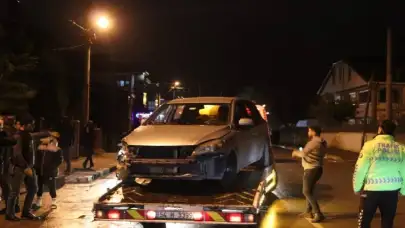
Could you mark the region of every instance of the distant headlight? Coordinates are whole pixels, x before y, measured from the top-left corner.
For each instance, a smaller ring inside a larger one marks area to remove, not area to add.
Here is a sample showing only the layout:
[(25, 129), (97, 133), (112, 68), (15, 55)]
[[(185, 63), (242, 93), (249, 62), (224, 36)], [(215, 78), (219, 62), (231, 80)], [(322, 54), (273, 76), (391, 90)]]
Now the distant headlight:
[(224, 141), (221, 139), (215, 139), (217, 140), (212, 140), (199, 145), (194, 151), (192, 154), (193, 155), (200, 155), (209, 153), (216, 152), (222, 148), (224, 144)]

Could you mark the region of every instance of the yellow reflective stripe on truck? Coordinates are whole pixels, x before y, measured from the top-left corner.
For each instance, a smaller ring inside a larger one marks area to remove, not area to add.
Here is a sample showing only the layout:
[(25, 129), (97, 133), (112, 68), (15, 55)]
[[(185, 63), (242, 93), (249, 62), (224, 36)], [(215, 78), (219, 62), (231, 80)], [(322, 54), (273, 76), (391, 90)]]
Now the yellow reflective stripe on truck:
[(212, 219), (213, 220), (217, 222), (226, 222), (226, 221), (219, 213), (211, 211), (207, 212), (207, 213)]
[(127, 210), (128, 214), (134, 219), (138, 220), (142, 220), (144, 219), (144, 215), (143, 217), (137, 210)]

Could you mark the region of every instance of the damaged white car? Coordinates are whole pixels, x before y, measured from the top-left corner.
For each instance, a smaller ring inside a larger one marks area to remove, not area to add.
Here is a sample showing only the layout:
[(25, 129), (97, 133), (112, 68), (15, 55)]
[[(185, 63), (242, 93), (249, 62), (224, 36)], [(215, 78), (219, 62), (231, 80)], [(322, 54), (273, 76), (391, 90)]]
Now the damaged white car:
[(234, 181), (239, 171), (244, 168), (253, 164), (259, 167), (267, 167), (272, 165), (273, 159), (267, 122), (263, 119), (253, 102), (232, 97), (198, 97), (173, 100), (161, 106), (139, 127), (123, 139), (119, 157), (122, 164), (126, 164), (127, 173), (132, 179), (137, 178), (183, 180), (218, 180), (224, 185), (228, 185)]

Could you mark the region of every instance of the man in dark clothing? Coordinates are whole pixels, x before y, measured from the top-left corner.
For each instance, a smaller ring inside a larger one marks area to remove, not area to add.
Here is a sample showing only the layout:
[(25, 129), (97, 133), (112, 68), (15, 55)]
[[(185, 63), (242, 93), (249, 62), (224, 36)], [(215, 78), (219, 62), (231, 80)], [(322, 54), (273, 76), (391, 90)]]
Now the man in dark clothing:
[(21, 120), (21, 126), (20, 130), (16, 135), (17, 144), (14, 147), (13, 154), (11, 160), (9, 178), (9, 182), (11, 189), (7, 202), (6, 220), (15, 221), (21, 220), (15, 214), (15, 206), (18, 204), (17, 197), (20, 193), (20, 187), (22, 180), (24, 180), (27, 191), (21, 216), (26, 219), (35, 220), (39, 218), (30, 212), (34, 197), (37, 190), (36, 176), (35, 171), (33, 168), (35, 159), (34, 154), (32, 138), (30, 133), (34, 127), (33, 118), (27, 117)]
[(326, 153), (326, 141), (320, 137), (321, 133), (321, 128), (318, 126), (312, 126), (308, 128), (308, 133), (309, 141), (301, 151), (293, 151), (293, 157), (298, 157), (302, 158), (302, 165), (304, 169), (303, 184), (303, 193), (306, 198), (307, 202), (307, 207), (306, 212), (300, 215), (305, 216), (311, 217), (313, 223), (321, 222), (324, 218), (314, 194), (314, 190), (317, 183), (321, 177), (323, 173), (323, 161), (325, 157)]
[(85, 152), (86, 158), (83, 164), (83, 168), (85, 168), (86, 170), (88, 162), (90, 162), (90, 170), (93, 166), (94, 167), (93, 157), (92, 157), (94, 153), (93, 147), (94, 137), (94, 125), (92, 121), (89, 121), (87, 125), (85, 126), (83, 134), (83, 145)]
[[(10, 189), (9, 186), (7, 179), (8, 179), (8, 172), (10, 161), (11, 156), (12, 148), (16, 143), (16, 141), (11, 137), (9, 137), (9, 133), (5, 130), (4, 122), (2, 118), (0, 118), (0, 186), (2, 190), (2, 196), (5, 201), (7, 201)], [(7, 209), (0, 210), (0, 214), (5, 214), (6, 210)], [(15, 209), (19, 211), (19, 207)]]
[(70, 151), (70, 147), (72, 143), (74, 134), (72, 125), (71, 124), (68, 118), (69, 117), (63, 117), (59, 127), (58, 131), (60, 134), (59, 145), (62, 149), (63, 153), (63, 158), (66, 163), (66, 168), (65, 173), (68, 174), (71, 172), (71, 162)]

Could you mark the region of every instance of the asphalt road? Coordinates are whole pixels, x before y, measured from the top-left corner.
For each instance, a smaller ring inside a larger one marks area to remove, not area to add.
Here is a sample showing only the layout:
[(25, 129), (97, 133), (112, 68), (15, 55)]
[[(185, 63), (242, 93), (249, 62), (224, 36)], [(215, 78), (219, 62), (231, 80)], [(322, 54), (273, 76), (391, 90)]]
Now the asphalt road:
[[(274, 148), (274, 152), (278, 163), (277, 168), (279, 175), (279, 184), (277, 189), (274, 193), (279, 198), (273, 202), (271, 207), (268, 212), (262, 227), (269, 228), (328, 228), (357, 227), (358, 196), (353, 195), (351, 187), (351, 177), (356, 155), (353, 153), (353, 159), (349, 159), (345, 162), (326, 162), (324, 170), (324, 174), (318, 186), (317, 193), (320, 199), (320, 204), (327, 218), (322, 224), (312, 224), (308, 221), (297, 216), (304, 208), (305, 202), (301, 193), (301, 187), (302, 169), (299, 161), (290, 159), (290, 152), (286, 150)], [(11, 228), (17, 227), (34, 228), (113, 228), (117, 227), (124, 228), (156, 228), (147, 224), (113, 222), (101, 222), (93, 221), (93, 216), (91, 211), (93, 202), (110, 187), (114, 186), (116, 182), (114, 174), (105, 178), (97, 180), (90, 184), (77, 184), (67, 185), (58, 191), (58, 208), (51, 212), (46, 220), (41, 222), (23, 221), (15, 223), (11, 223), (4, 220), (4, 216), (0, 216), (0, 227)], [(405, 200), (401, 199), (396, 219), (395, 227), (405, 227)], [(166, 224), (166, 228), (182, 228), (215, 227), (211, 226), (182, 224)], [(372, 227), (379, 227), (379, 217), (377, 215)], [(44, 204), (49, 205), (49, 201)]]

